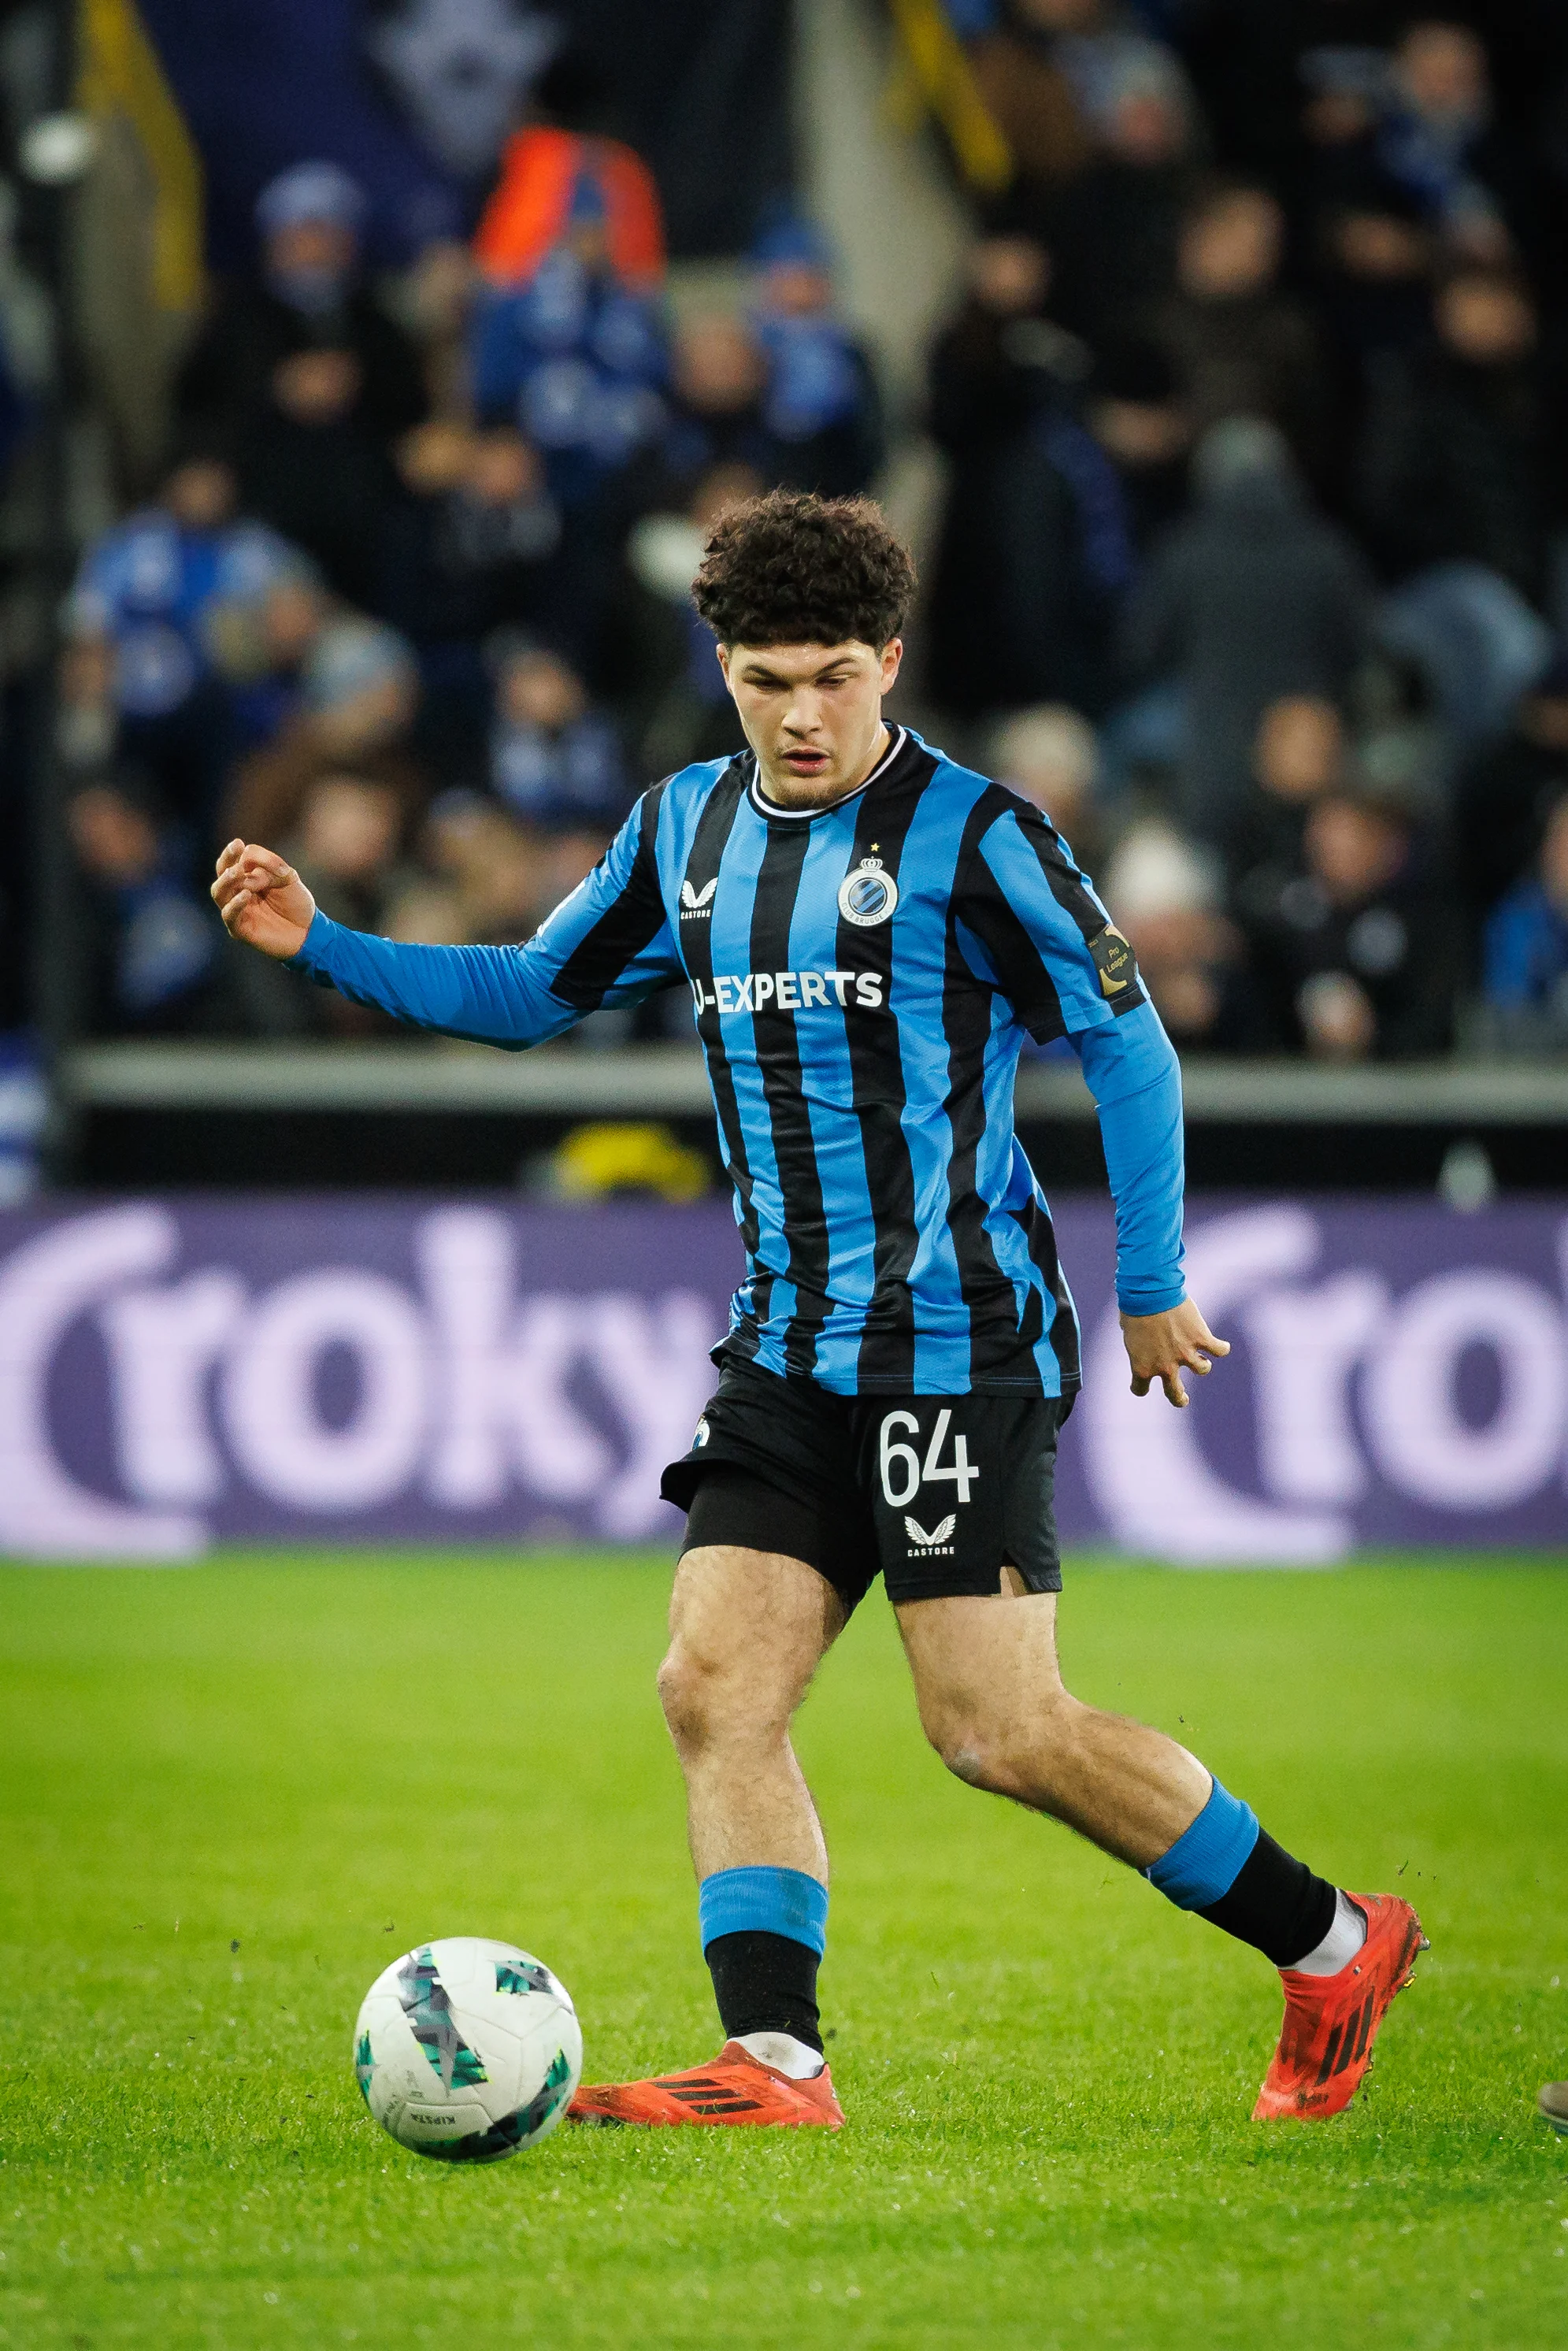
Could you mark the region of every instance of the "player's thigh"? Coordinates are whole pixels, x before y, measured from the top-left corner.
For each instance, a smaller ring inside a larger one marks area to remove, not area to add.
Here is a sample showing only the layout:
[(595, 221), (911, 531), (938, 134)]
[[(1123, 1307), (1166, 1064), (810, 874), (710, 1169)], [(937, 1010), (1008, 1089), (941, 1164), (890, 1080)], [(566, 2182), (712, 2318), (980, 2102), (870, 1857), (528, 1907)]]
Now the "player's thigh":
[(895, 1610), (925, 1735), (951, 1763), (968, 1752), (1036, 1733), (1064, 1694), (1057, 1652), (1056, 1627), (1058, 1596), (1054, 1592), (1026, 1592), (1012, 1571), (1001, 1571), (996, 1594), (951, 1596), (904, 1602)]
[(668, 1698), (700, 1707), (706, 1717), (785, 1722), (803, 1698), (817, 1667), (846, 1622), (845, 1606), (834, 1589), (815, 1568), (786, 1554), (716, 1543), (686, 1551), (678, 1562), (672, 1593), (669, 1651), (661, 1682)]

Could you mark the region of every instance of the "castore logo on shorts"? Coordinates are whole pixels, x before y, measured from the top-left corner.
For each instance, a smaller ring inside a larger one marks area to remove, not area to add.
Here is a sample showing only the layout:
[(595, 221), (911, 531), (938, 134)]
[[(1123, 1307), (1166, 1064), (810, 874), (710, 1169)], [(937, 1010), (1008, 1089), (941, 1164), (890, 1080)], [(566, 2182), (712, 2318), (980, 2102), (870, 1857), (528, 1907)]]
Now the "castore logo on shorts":
[(956, 1531), (956, 1514), (949, 1514), (941, 1520), (934, 1531), (927, 1532), (915, 1519), (906, 1514), (904, 1520), (905, 1531), (912, 1543), (921, 1553), (952, 1556), (954, 1549), (949, 1540)]

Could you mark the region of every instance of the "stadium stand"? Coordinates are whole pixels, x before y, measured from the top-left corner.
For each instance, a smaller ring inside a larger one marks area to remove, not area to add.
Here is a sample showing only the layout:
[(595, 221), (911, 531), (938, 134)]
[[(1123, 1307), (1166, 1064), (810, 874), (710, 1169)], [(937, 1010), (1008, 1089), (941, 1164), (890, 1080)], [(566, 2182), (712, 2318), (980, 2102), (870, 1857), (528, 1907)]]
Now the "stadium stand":
[[(1505, 1180), (1528, 1181), (1559, 1130), (1544, 1071), (1568, 1042), (1568, 456), (1561, 419), (1568, 330), (1568, 34), (1556, 10), (1203, 0), (911, 0), (852, 9), (883, 45), (897, 119), (966, 224), (964, 281), (925, 289), (929, 371), (915, 400), (842, 296), (843, 204), (784, 172), (720, 202), (733, 141), (673, 164), (627, 81), (636, 46), (519, 53), (495, 121), (423, 125), (427, 232), (394, 207), (362, 122), (313, 97), (308, 154), (256, 117), (245, 234), (234, 158), (211, 158), (211, 267), (193, 308), (186, 250), (208, 69), (166, 10), (107, 0), (84, 13), (97, 149), (79, 192), (85, 239), (21, 139), (27, 93), (9, 89), (12, 242), (0, 255), (5, 859), (0, 942), (5, 1065), (53, 1077), (52, 1176), (103, 1174), (102, 1118), (199, 1102), (214, 1064), (157, 1052), (265, 1040), (283, 1099), (289, 1051), (373, 1050), (381, 1112), (434, 1084), (461, 1122), (470, 1078), (418, 1078), (388, 1024), (250, 965), (217, 931), (203, 894), (215, 845), (236, 830), (278, 841), (336, 914), (404, 938), (519, 939), (594, 861), (645, 780), (740, 741), (687, 590), (706, 528), (729, 499), (770, 483), (889, 494), (938, 451), (938, 494), (912, 517), (926, 586), (901, 713), (1048, 807), (1101, 879), (1189, 1066), (1189, 1099), (1276, 1125), (1342, 1073), (1416, 1064), (1431, 1149), (1409, 1161), (1410, 1112), (1391, 1111), (1390, 1171), (1485, 1132)], [(133, 369), (78, 321), (103, 251), (104, 174), (127, 141), (152, 158), (147, 308), (167, 359)], [(596, 1020), (564, 1054), (606, 1056), (595, 1092), (641, 1098), (624, 1055), (674, 1050), (683, 1005)], [(200, 1173), (171, 1125), (140, 1176)], [(1356, 1120), (1403, 1099), (1391, 1076), (1342, 1102)], [(1544, 1077), (1491, 1098), (1499, 1057)]]

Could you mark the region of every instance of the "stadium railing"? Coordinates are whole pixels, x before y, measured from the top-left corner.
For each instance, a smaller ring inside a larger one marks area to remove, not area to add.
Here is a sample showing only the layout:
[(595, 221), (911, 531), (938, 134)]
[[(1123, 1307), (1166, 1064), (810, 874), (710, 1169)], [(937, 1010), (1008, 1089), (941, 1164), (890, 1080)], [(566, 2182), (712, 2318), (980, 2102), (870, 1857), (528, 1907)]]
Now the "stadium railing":
[[(61, 1057), (57, 1088), (75, 1134), (74, 1174), (90, 1186), (507, 1183), (583, 1121), (657, 1121), (713, 1156), (713, 1112), (703, 1057), (694, 1044), (600, 1050), (546, 1047), (520, 1056), (445, 1044), (297, 1045), (120, 1041), (77, 1046)], [(1190, 1059), (1183, 1065), (1191, 1181), (1219, 1190), (1430, 1189), (1457, 1146), (1481, 1155), (1500, 1189), (1561, 1189), (1568, 1179), (1568, 1064), (1434, 1061), (1341, 1069), (1292, 1062)], [(1045, 1180), (1060, 1188), (1103, 1182), (1092, 1103), (1075, 1064), (1035, 1061), (1020, 1068), (1015, 1098), (1018, 1126)]]

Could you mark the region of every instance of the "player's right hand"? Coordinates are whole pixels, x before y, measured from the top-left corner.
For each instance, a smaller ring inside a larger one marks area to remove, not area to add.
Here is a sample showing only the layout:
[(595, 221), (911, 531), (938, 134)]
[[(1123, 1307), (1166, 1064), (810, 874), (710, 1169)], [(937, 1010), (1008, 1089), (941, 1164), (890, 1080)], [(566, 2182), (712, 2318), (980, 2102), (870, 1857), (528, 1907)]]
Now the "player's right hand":
[(235, 839), (220, 854), (211, 894), (231, 935), (277, 960), (288, 959), (299, 951), (316, 912), (315, 900), (294, 869), (274, 852)]

